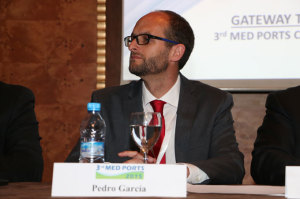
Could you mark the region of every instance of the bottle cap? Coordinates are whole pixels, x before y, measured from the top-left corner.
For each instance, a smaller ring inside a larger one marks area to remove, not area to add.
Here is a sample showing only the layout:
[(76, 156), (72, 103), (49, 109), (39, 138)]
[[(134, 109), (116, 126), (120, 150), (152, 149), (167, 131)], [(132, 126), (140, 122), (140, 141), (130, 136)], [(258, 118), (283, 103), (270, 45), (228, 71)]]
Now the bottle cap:
[(87, 106), (87, 110), (90, 111), (100, 111), (101, 107), (101, 104), (99, 103), (88, 103)]

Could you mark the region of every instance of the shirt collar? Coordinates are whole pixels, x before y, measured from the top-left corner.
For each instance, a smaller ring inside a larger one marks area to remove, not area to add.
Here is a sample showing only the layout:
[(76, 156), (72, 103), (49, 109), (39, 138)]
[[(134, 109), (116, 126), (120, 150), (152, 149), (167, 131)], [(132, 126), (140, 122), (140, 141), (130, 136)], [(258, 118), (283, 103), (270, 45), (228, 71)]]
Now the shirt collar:
[[(177, 108), (179, 99), (180, 88), (180, 84), (181, 80), (180, 81), (180, 76), (178, 75), (176, 82), (168, 92), (159, 99), (157, 100), (162, 100), (166, 102), (168, 104), (173, 106)], [(144, 107), (152, 101), (157, 99), (151, 93), (146, 87), (143, 81), (142, 86), (142, 93), (143, 105)]]

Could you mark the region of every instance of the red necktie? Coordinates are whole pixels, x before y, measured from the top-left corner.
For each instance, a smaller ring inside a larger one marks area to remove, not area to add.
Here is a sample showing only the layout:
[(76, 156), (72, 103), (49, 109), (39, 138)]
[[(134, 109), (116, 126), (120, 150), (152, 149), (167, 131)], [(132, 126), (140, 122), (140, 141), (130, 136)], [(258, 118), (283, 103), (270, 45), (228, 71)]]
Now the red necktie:
[[(161, 134), (157, 142), (153, 148), (154, 154), (157, 159), (163, 140), (165, 135), (165, 122), (163, 114), (163, 107), (166, 102), (159, 100), (154, 100), (150, 102), (150, 103), (153, 108), (154, 112), (160, 112), (161, 114), (162, 119), (162, 123)], [(160, 164), (164, 164), (166, 163), (165, 154), (161, 160)]]

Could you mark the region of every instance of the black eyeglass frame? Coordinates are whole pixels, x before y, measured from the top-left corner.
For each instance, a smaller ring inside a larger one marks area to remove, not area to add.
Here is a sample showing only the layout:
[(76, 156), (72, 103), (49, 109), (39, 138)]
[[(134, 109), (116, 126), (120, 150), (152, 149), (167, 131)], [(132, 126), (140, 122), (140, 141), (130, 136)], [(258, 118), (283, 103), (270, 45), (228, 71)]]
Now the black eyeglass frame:
[[(138, 45), (147, 45), (150, 41), (150, 39), (155, 39), (164, 41), (169, 42), (175, 44), (179, 44), (179, 43), (168, 39), (156, 36), (149, 34), (140, 34), (138, 35), (132, 36), (128, 36), (124, 38), (124, 42), (126, 47), (129, 47), (130, 43), (135, 39), (136, 39)], [(139, 36), (141, 36), (145, 35), (149, 37), (146, 39), (146, 43), (140, 44), (139, 40), (138, 39)]]

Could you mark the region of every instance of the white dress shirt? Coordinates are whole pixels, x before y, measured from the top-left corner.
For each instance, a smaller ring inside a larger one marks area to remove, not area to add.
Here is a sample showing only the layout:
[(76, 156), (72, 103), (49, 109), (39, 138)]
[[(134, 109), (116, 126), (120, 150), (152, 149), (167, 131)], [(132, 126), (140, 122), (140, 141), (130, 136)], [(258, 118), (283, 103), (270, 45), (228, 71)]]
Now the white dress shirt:
[[(177, 81), (169, 91), (163, 96), (159, 100), (166, 102), (163, 109), (163, 113), (165, 120), (165, 136), (158, 157), (159, 157), (166, 153), (166, 164), (176, 164), (175, 147), (175, 132), (177, 115), (177, 111), (180, 91), (180, 76), (178, 75)], [(190, 174), (187, 179), (187, 183), (200, 183), (209, 178), (206, 173), (194, 165), (185, 163), (188, 167), (190, 172)], [(157, 99), (152, 95), (143, 82), (142, 94), (143, 108), (145, 112), (154, 112), (150, 102)]]

